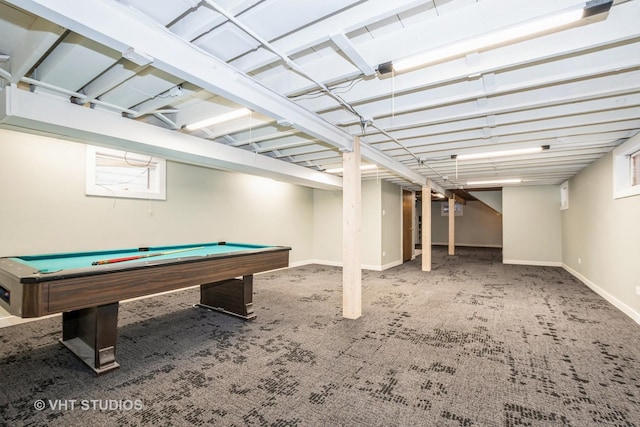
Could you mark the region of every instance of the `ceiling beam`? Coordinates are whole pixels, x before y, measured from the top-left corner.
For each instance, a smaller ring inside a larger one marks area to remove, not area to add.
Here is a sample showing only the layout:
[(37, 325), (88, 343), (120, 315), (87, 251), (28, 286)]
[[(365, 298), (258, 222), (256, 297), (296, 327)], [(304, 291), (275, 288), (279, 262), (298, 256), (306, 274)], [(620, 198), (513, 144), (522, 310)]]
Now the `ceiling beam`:
[[(338, 31), (346, 34), (411, 10), (425, 5), (425, 0), (367, 0), (309, 26), (274, 40), (272, 44), (281, 51), (290, 56), (323, 43), (330, 39), (330, 35)], [(250, 55), (243, 55), (232, 62), (234, 66), (247, 72), (262, 68), (274, 62), (274, 56), (267, 49), (259, 49)], [(374, 60), (371, 64), (378, 64)], [(435, 9), (433, 15), (436, 16)]]
[[(269, 89), (221, 60), (210, 55), (177, 36), (158, 24), (133, 10), (115, 2), (98, 1), (77, 3), (64, 0), (8, 0), (9, 3), (123, 53), (131, 49), (153, 60), (153, 67), (195, 84), (210, 92), (215, 93), (277, 120), (285, 120), (294, 124), (296, 128), (343, 151), (350, 151), (353, 143), (352, 136), (311, 112)], [(415, 183), (426, 184), (426, 178), (373, 148), (364, 146), (362, 157), (394, 172)]]
[(328, 190), (342, 189), (342, 179), (336, 176), (306, 168), (258, 154), (184, 134), (160, 127), (124, 118), (119, 115), (74, 104), (63, 99), (25, 91), (9, 85), (0, 94), (0, 127), (23, 132), (42, 134), (68, 140), (164, 157), (171, 160), (213, 168), (240, 172), (269, 178), (304, 186)]
[[(553, 65), (537, 66), (521, 70), (504, 72), (494, 77), (494, 87), (490, 93), (483, 87), (481, 79), (470, 80), (462, 84), (443, 85), (435, 88), (416, 89), (411, 92), (397, 95), (395, 99), (396, 107), (392, 114), (385, 102), (378, 100), (359, 105), (362, 115), (374, 118), (377, 124), (389, 130), (405, 127), (414, 127), (420, 124), (459, 120), (480, 115), (506, 113), (513, 111), (556, 105), (565, 102), (572, 102), (609, 95), (637, 90), (637, 47), (611, 49), (595, 54), (585, 55), (593, 63), (599, 64), (606, 63), (608, 66), (588, 67), (588, 61), (556, 61)], [(361, 124), (348, 114), (333, 109), (326, 112), (317, 112), (325, 119), (343, 125), (350, 125), (357, 130)], [(419, 110), (431, 110), (428, 122)], [(616, 62), (614, 54), (624, 54), (626, 59)], [(580, 68), (582, 73), (562, 71)], [(362, 103), (359, 99), (350, 99), (350, 102)], [(307, 108), (313, 107), (306, 102)], [(534, 81), (530, 76), (537, 76)], [(480, 109), (479, 100), (483, 101)]]
[[(628, 41), (638, 37), (636, 18), (640, 12), (640, 3), (629, 2), (615, 7), (604, 21), (486, 51), (477, 56), (477, 63), (471, 64), (464, 58), (433, 65), (410, 73), (397, 74), (393, 79), (393, 89), (397, 97), (407, 93), (412, 93), (418, 88), (438, 88), (467, 78), (471, 75), (480, 76), (484, 74), (500, 72), (501, 81), (496, 82), (497, 90), (509, 91), (525, 89), (524, 82), (530, 85), (541, 86), (553, 82), (544, 80), (566, 81), (596, 73), (602, 74), (635, 65), (636, 48), (622, 46)], [(414, 25), (355, 45), (365, 58), (381, 52), (395, 52), (403, 39), (413, 40)], [(360, 86), (356, 85), (343, 96), (347, 101), (356, 104), (370, 103), (390, 92), (391, 78), (383, 78)], [(339, 81), (340, 77), (348, 76), (351, 71), (350, 66), (337, 70), (331, 56), (324, 56), (304, 64), (308, 69), (323, 70), (335, 80)], [(321, 97), (308, 100), (300, 99), (298, 103), (314, 111), (329, 111), (336, 106), (332, 101)], [(281, 84), (277, 70), (261, 73), (260, 78), (266, 85)], [(293, 94), (300, 93), (302, 86), (295, 86), (299, 81), (292, 80), (289, 87), (282, 88), (282, 93)], [(604, 53), (587, 53), (593, 46), (608, 47)], [(461, 24), (448, 21), (450, 28), (460, 28)], [(501, 76), (514, 74), (514, 79), (510, 81)], [(380, 113), (372, 112), (367, 115), (376, 119)], [(578, 53), (586, 54), (582, 57), (573, 57)], [(429, 21), (415, 26), (426, 26)], [(599, 60), (597, 56), (602, 56), (605, 60)], [(436, 33), (434, 40), (440, 39)], [(533, 72), (530, 67), (536, 67)]]

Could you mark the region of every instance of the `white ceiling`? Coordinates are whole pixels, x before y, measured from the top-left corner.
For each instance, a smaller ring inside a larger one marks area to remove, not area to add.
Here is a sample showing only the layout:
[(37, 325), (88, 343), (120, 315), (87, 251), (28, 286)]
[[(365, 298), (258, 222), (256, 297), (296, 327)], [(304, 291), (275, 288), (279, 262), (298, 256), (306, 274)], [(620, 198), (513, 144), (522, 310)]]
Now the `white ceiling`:
[[(0, 88), (5, 100), (0, 125), (23, 130), (44, 132), (116, 147), (161, 154), (178, 160), (269, 176), (319, 188), (338, 188), (341, 180), (322, 171), (341, 166), (341, 152), (350, 149), (354, 135), (361, 136), (363, 162), (378, 164), (378, 170), (363, 172), (363, 176), (380, 178), (417, 190), (429, 180), (440, 189), (468, 188), (467, 182), (494, 178), (522, 178), (522, 185), (555, 185), (563, 182), (640, 130), (640, 1), (614, 1), (609, 12), (581, 25), (519, 42), (472, 53), (404, 73), (376, 73), (378, 65), (583, 4), (574, 0), (305, 0), (96, 0), (77, 2), (62, 0), (0, 0)], [(543, 153), (479, 160), (453, 160), (452, 156), (468, 153), (532, 147), (550, 145)], [(251, 108), (252, 115), (196, 131), (184, 130), (186, 124), (243, 107)]]

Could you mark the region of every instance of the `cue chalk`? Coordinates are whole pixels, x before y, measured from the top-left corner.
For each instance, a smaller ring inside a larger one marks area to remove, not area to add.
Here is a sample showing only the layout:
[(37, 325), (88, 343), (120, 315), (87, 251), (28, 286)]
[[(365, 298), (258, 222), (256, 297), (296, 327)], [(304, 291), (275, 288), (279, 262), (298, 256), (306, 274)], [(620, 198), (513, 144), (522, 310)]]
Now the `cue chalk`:
[(61, 269), (52, 270), (50, 269), (43, 269), (36, 271), (32, 274), (48, 274), (55, 273), (63, 270)]

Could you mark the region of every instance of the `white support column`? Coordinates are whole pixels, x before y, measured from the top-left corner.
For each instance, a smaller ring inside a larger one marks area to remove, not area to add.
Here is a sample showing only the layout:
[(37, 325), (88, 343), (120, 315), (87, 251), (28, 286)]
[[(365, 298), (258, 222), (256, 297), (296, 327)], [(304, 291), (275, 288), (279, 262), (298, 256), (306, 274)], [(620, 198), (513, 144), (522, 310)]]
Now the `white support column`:
[(448, 254), (451, 255), (455, 255), (455, 198), (451, 197), (448, 202), (449, 208), (449, 233)]
[(361, 292), (361, 196), (360, 141), (359, 137), (354, 136), (352, 152), (343, 152), (343, 276), (343, 318), (356, 319), (360, 317), (362, 313), (361, 303), (362, 299)]
[(426, 186), (422, 187), (422, 207), (421, 211), (422, 225), (421, 235), (422, 249), (422, 271), (431, 271), (431, 249), (432, 245), (431, 226), (431, 188), (429, 180)]

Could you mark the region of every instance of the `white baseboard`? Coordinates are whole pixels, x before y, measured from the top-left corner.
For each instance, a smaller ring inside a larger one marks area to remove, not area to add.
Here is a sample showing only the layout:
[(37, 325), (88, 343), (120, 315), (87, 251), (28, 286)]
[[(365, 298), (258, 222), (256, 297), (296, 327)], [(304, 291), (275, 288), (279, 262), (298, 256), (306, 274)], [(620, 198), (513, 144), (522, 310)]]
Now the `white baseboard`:
[(290, 267), (294, 267), (314, 264), (330, 266), (338, 267), (342, 267), (342, 262), (336, 261), (332, 261), (315, 259), (311, 259), (290, 264)]
[(574, 270), (565, 264), (561, 266), (568, 272), (582, 282), (587, 286), (632, 319), (638, 324), (640, 325), (640, 312), (635, 311), (632, 307), (629, 306), (594, 283), (578, 272)]
[(41, 317), (31, 318), (21, 318), (17, 316), (10, 315), (6, 314), (8, 315), (0, 317), (0, 328), (31, 322), (45, 319), (57, 316), (61, 316), (61, 314), (55, 314)]
[(398, 260), (393, 262), (382, 265), (377, 267), (371, 266), (371, 268), (367, 268), (366, 266), (363, 266), (363, 268), (371, 270), (382, 271), (404, 264), (401, 260)]
[[(338, 267), (342, 267), (343, 263), (339, 261), (333, 261), (313, 259), (294, 263), (290, 264), (290, 267), (294, 267), (314, 264), (330, 266)], [(402, 264), (402, 261), (396, 261), (383, 265), (374, 265), (362, 264), (361, 268), (366, 270), (381, 271), (397, 266)]]
[(548, 261), (544, 261), (522, 260), (517, 260), (503, 259), (503, 264), (525, 265), (536, 266), (560, 267), (564, 267), (562, 262)]
[[(462, 243), (456, 242), (455, 245), (457, 247), (468, 247), (489, 248), (501, 248), (504, 247), (500, 244), (484, 244), (466, 243)], [(432, 242), (432, 246), (448, 246), (448, 242)]]

